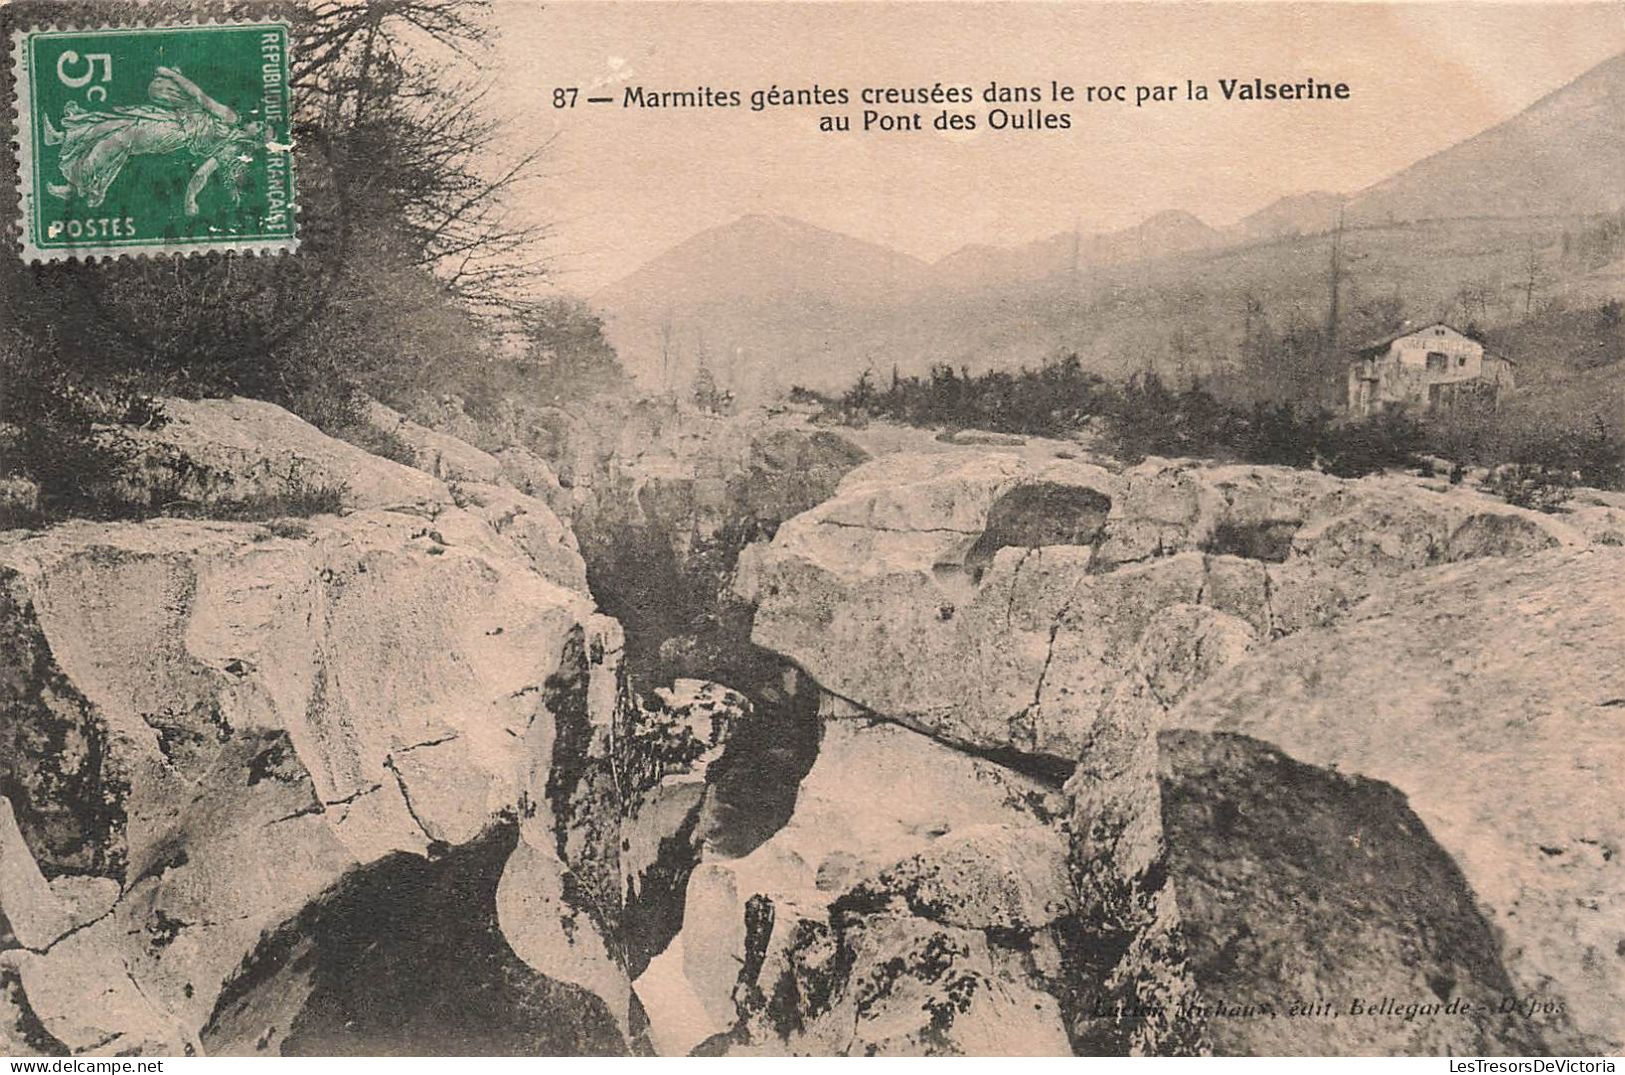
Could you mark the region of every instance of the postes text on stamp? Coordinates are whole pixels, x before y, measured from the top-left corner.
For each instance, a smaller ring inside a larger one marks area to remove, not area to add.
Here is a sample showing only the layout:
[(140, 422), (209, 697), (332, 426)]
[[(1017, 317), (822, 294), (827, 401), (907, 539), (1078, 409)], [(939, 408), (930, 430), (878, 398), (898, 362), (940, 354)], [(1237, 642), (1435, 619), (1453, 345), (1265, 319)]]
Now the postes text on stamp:
[(287, 24), (279, 22), (234, 22), (189, 25), (19, 30), (13, 43), (23, 259), (44, 261), (129, 254), (187, 254), (218, 250), (270, 252), (295, 249), (297, 242)]

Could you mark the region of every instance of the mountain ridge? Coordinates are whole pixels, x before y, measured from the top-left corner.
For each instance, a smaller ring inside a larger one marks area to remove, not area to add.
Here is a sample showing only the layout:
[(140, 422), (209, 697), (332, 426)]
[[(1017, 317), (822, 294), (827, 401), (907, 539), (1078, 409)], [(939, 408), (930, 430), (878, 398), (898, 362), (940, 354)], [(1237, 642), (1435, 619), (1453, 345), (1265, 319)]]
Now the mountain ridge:
[(1600, 63), (1510, 117), (1454, 145), (1432, 154), (1351, 196), (1346, 211), (1351, 223), (1378, 223), (1474, 216), (1553, 216), (1618, 211), (1625, 206), (1625, 94), (1625, 52)]

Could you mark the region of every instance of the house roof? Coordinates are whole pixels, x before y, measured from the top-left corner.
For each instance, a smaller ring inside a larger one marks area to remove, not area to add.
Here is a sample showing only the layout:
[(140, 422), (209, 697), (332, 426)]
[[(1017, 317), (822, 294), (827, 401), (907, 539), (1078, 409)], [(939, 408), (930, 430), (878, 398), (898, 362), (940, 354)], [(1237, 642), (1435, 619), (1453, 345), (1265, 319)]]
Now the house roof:
[(1492, 351), (1482, 341), (1446, 322), (1435, 321), (1416, 326), (1406, 327), (1385, 337), (1359, 346), (1353, 351), (1357, 356), (1364, 358), (1385, 350), (1394, 342), (1402, 338), (1418, 334), (1435, 327), (1442, 327), (1482, 345), (1485, 355), (1515, 365), (1514, 361), (1501, 354)]

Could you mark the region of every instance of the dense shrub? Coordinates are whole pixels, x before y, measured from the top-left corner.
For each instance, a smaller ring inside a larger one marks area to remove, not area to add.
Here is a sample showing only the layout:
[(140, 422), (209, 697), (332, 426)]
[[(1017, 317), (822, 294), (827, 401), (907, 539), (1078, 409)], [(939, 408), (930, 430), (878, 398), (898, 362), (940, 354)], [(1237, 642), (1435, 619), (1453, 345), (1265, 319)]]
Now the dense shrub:
[[(1246, 408), (1223, 402), (1198, 383), (1176, 390), (1153, 374), (1141, 374), (1118, 386), (1084, 369), (1074, 354), (1033, 369), (991, 371), (977, 376), (940, 364), (925, 378), (892, 376), (889, 386), (881, 390), (867, 371), (841, 398), (832, 400), (800, 387), (792, 390), (793, 400), (821, 402), (834, 419), (851, 423), (877, 416), (917, 425), (980, 429), (1015, 434), (1062, 436), (1090, 428), (1102, 432), (1114, 453), (1133, 461), (1149, 456), (1202, 456), (1309, 467), (1327, 451), (1333, 427), (1329, 416), (1320, 409), (1262, 403)], [(1360, 452), (1341, 446), (1337, 454), (1352, 461)]]
[(791, 399), (823, 401), (834, 416), (847, 421), (880, 416), (916, 425), (980, 429), (1028, 435), (1060, 435), (1080, 427), (1090, 415), (1102, 413), (1111, 388), (1100, 376), (1084, 371), (1076, 355), (1069, 355), (1034, 370), (1025, 368), (1018, 372), (992, 371), (976, 376), (945, 364), (934, 366), (924, 378), (893, 373), (885, 389), (878, 386), (873, 372), (867, 371), (837, 400), (828, 400), (806, 389), (792, 388)]
[(1326, 426), (1319, 445), (1320, 464), (1324, 470), (1339, 477), (1357, 477), (1389, 469), (1413, 467), (1418, 464), (1418, 455), (1426, 446), (1425, 432), (1420, 423), (1405, 411), (1382, 411), (1363, 421)]
[(630, 383), (615, 351), (606, 338), (602, 319), (582, 301), (566, 296), (556, 296), (537, 303), (522, 318), (524, 350), (515, 367), (519, 383), (512, 385), (507, 394), (555, 405), (625, 388)]
[(323, 484), (295, 483), (287, 489), (276, 493), (257, 494), (237, 500), (211, 502), (206, 505), (173, 505), (164, 514), (180, 516), (250, 522), (266, 522), (340, 512), (349, 489), (345, 484)]
[(38, 487), (38, 502), (19, 517), (0, 519), (0, 527), (34, 525), (45, 519), (70, 515), (113, 517), (130, 513), (117, 504), (105, 503), (101, 494), (107, 483), (118, 481), (131, 467), (135, 453), (130, 438), (118, 430), (119, 425), (160, 426), (164, 419), (158, 407), (150, 398), (110, 380), (94, 387), (67, 364), (52, 360), (49, 337), (41, 351), (21, 348), (15, 332), (0, 332), (0, 473), (0, 478), (24, 479)]
[(1501, 497), (1511, 504), (1544, 512), (1557, 512), (1569, 498), (1575, 485), (1574, 472), (1563, 468), (1530, 463), (1518, 463), (1496, 468), (1484, 483), (1485, 490)]
[(1315, 464), (1318, 447), (1326, 435), (1330, 416), (1318, 409), (1297, 409), (1286, 403), (1260, 403), (1254, 405), (1249, 422), (1243, 427), (1242, 434), (1246, 439), (1240, 452), (1244, 457), (1256, 462), (1296, 467), (1309, 467)]
[(1544, 424), (1510, 422), (1495, 414), (1446, 415), (1429, 422), (1426, 433), (1428, 449), (1439, 456), (1467, 465), (1494, 469), (1508, 463), (1530, 467), (1529, 473), (1543, 471), (1553, 476), (1565, 474), (1567, 484), (1607, 489), (1625, 488), (1625, 446), (1598, 415), (1580, 426), (1555, 427)]
[(329, 434), (383, 458), (408, 466), (417, 466), (417, 452), (405, 439), (393, 431), (381, 428), (364, 419), (354, 423), (326, 430)]

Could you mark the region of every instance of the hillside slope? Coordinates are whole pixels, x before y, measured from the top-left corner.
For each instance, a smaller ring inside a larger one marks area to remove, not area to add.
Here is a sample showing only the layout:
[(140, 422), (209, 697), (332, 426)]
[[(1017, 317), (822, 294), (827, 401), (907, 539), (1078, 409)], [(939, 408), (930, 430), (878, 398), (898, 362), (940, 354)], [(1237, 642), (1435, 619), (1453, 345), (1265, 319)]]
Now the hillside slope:
[(1451, 148), (1427, 158), (1353, 197), (1346, 211), (1351, 222), (1377, 223), (1465, 216), (1546, 216), (1614, 212), (1625, 206), (1625, 69), (1624, 54), (1610, 59), (1511, 118)]

